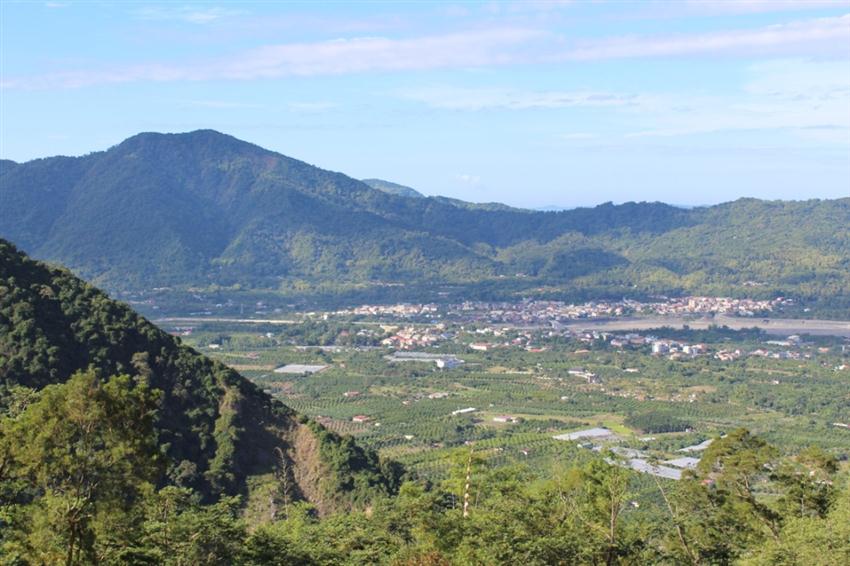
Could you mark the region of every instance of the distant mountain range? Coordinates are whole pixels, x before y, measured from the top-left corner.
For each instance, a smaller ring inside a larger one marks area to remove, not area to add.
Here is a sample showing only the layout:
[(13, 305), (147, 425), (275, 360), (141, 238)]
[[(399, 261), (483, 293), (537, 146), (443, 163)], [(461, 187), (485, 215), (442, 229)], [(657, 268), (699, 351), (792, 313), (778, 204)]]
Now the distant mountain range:
[(142, 133), (107, 150), (80, 157), (53, 157), (22, 163), (0, 162), (0, 234), (37, 258), (60, 262), (110, 290), (147, 288), (166, 285), (232, 285), (283, 290), (295, 285), (362, 285), (371, 283), (501, 285), (515, 289), (595, 289), (609, 293), (783, 293), (811, 297), (850, 297), (850, 199), (787, 202), (746, 199), (715, 206), (686, 209), (659, 203), (610, 204), (555, 212), (530, 211), (497, 204), (476, 204), (443, 197), (426, 197), (410, 188), (379, 180), (362, 181), (328, 171), (214, 131), (203, 130), (180, 134)]

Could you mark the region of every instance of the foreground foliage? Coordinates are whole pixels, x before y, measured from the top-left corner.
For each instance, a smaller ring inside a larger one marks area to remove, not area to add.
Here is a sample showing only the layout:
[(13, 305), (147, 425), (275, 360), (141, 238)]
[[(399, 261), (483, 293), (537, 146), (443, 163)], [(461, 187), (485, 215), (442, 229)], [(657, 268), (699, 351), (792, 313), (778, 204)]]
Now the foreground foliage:
[(249, 522), (243, 514), (239, 498), (225, 497), (209, 504), (188, 488), (153, 486), (158, 459), (151, 416), (157, 393), (124, 375), (102, 380), (90, 372), (75, 375), (66, 384), (49, 386), (0, 419), (0, 555), (4, 564), (314, 564), (759, 564), (846, 564), (850, 556), (850, 497), (833, 458), (815, 448), (792, 457), (779, 457), (775, 448), (742, 429), (714, 441), (696, 471), (678, 483), (658, 483), (658, 502), (646, 509), (634, 507), (630, 472), (599, 457), (579, 467), (563, 461), (551, 480), (533, 481), (527, 468), (489, 469), (472, 455), (458, 458), (454, 475), (438, 485), (406, 482), (395, 497), (379, 497), (357, 511), (319, 516), (310, 504), (293, 502), (283, 506), (274, 521)]

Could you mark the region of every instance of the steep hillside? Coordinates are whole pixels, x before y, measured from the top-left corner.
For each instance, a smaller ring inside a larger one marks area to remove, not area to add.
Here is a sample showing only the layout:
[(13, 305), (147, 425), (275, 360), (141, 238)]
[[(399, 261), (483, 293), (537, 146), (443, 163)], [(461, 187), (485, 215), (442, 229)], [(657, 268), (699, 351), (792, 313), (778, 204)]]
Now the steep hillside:
[(248, 485), (257, 486), (277, 473), (289, 475), (292, 497), (311, 500), (321, 509), (331, 509), (367, 499), (374, 494), (394, 491), (400, 471), (391, 464), (379, 462), (377, 456), (303, 418), (271, 398), (234, 371), (195, 352), (132, 311), (66, 271), (30, 260), (7, 242), (0, 240), (0, 398), (17, 385), (36, 389), (68, 379), (77, 370), (93, 369), (103, 377), (125, 373), (163, 392), (155, 421), (159, 445), (167, 464), (159, 483), (190, 487), (213, 499), (225, 494), (248, 493)]
[(608, 204), (556, 212), (535, 212), (493, 203), (477, 204), (441, 197), (421, 197), (374, 179), (363, 182), (330, 172), (208, 129), (182, 134), (139, 134), (105, 151), (78, 158), (56, 157), (21, 163), (0, 162), (0, 234), (35, 257), (60, 262), (109, 290), (135, 290), (169, 285), (188, 286), (218, 285), (268, 289), (354, 286), (388, 282), (422, 286), (447, 284), (482, 285), (495, 291), (544, 288), (602, 293), (682, 293), (787, 294), (810, 298), (843, 298), (850, 292), (850, 237), (850, 200), (783, 202), (748, 200), (687, 210), (659, 203)]
[(319, 277), (329, 275), (353, 278), (421, 275), (429, 271), (435, 278), (450, 277), (453, 272), (491, 273), (490, 261), (458, 242), (444, 238), (433, 252), (430, 234), (415, 222), (404, 222), (404, 209), (397, 204), (411, 199), (387, 195), (342, 174), (329, 172), (210, 130), (177, 135), (139, 134), (106, 151), (81, 158), (50, 158), (23, 164), (4, 163), (0, 173), (0, 232), (37, 257), (58, 261), (113, 289), (154, 285), (241, 281), (261, 285), (288, 275)]

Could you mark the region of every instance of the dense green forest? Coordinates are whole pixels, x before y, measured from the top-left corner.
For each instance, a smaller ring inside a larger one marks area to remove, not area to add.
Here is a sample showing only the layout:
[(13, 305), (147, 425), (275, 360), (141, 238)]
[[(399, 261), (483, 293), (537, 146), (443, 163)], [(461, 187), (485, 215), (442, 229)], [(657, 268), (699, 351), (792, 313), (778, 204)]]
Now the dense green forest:
[(0, 166), (0, 234), (36, 257), (60, 262), (110, 290), (134, 290), (171, 285), (272, 289), (281, 293), (342, 292), (353, 287), (389, 283), (406, 287), (420, 297), (423, 285), (460, 284), (473, 296), (503, 296), (546, 289), (555, 294), (578, 293), (615, 297), (662, 293), (729, 294), (761, 297), (789, 295), (843, 314), (850, 310), (850, 200), (775, 202), (749, 199), (686, 210), (658, 203), (630, 203), (556, 212), (536, 212), (492, 204), (473, 204), (441, 197), (424, 198), (372, 178), (367, 183), (321, 169), (213, 131), (198, 131), (177, 135), (139, 134), (108, 150), (78, 158), (54, 157), (20, 164), (4, 160)]
[[(157, 487), (168, 485), (193, 490), (206, 501), (239, 494), (248, 497), (275, 483), (274, 475), (286, 474), (291, 485), (287, 497), (311, 501), (325, 511), (368, 500), (373, 494), (395, 492), (402, 470), (379, 461), (377, 456), (303, 418), (270, 397), (228, 367), (203, 356), (64, 269), (51, 268), (27, 258), (8, 243), (0, 240), (0, 406), (9, 411), (30, 399), (46, 387), (60, 384), (82, 370), (95, 387), (121, 383), (122, 395), (142, 395), (137, 415), (144, 416), (152, 411), (151, 425), (156, 447), (156, 473), (149, 477)], [(117, 381), (108, 378), (126, 375)]]
[[(658, 479), (651, 500), (636, 495), (636, 474), (616, 464), (617, 454), (586, 452), (581, 458), (557, 457), (545, 479), (524, 465), (491, 468), (473, 444), (456, 448), (447, 476), (435, 482), (402, 475), (400, 468), (307, 420), (274, 401), (227, 367), (205, 358), (66, 271), (29, 260), (9, 243), (0, 244), (0, 564), (407, 564), (411, 565), (476, 564), (846, 564), (850, 558), (850, 494), (847, 476), (834, 456), (813, 446), (789, 455), (744, 429), (733, 430), (709, 445), (696, 469), (677, 482)], [(633, 417), (641, 427), (670, 426), (664, 415), (647, 413)]]
[[(274, 512), (261, 518), (245, 512), (244, 500), (236, 496), (206, 502), (190, 489), (173, 486), (156, 488), (157, 469), (161, 466), (153, 423), (157, 392), (125, 375), (104, 379), (89, 371), (16, 400), (0, 418), (0, 559), (5, 564), (318, 564), (399, 564), (418, 565), (469, 564), (819, 564), (840, 566), (850, 560), (850, 496), (833, 458), (815, 448), (781, 459), (776, 449), (742, 428), (712, 443), (697, 469), (679, 482), (657, 485), (658, 504), (649, 510), (636, 506), (628, 471), (597, 458), (581, 466), (557, 461), (552, 480), (536, 480), (522, 467), (487, 470), (470, 450), (459, 451), (452, 476), (437, 485), (408, 480), (395, 497), (377, 494), (369, 504), (350, 512), (317, 515), (315, 507), (283, 498)], [(282, 476), (276, 489), (285, 492), (287, 483)]]

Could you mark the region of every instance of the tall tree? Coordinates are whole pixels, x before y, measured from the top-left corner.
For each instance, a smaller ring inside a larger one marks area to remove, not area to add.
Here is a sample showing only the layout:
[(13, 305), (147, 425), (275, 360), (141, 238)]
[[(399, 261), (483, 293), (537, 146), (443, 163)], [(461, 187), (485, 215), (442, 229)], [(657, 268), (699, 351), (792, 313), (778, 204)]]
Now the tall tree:
[[(20, 520), (26, 527), (17, 539), (7, 543), (19, 553), (35, 563), (63, 563), (67, 565), (98, 561), (98, 530), (108, 523), (110, 515), (127, 511), (151, 485), (157, 474), (157, 450), (153, 427), (153, 416), (159, 394), (142, 384), (136, 384), (126, 375), (104, 380), (90, 371), (76, 374), (64, 384), (45, 387), (37, 400), (15, 417), (4, 417), (0, 422), (0, 461), (4, 462), (3, 482), (23, 484), (31, 500), (28, 505), (17, 507), (24, 513)], [(17, 490), (19, 502), (22, 491)]]

